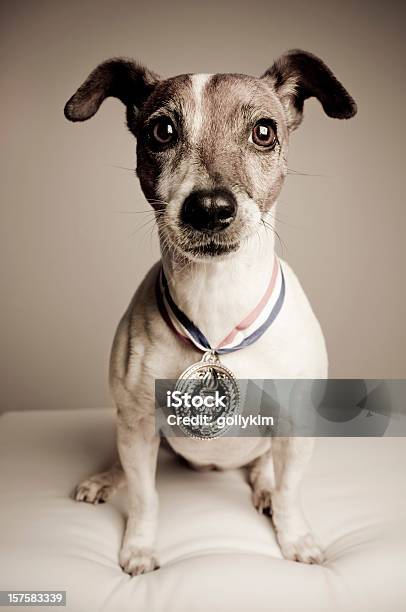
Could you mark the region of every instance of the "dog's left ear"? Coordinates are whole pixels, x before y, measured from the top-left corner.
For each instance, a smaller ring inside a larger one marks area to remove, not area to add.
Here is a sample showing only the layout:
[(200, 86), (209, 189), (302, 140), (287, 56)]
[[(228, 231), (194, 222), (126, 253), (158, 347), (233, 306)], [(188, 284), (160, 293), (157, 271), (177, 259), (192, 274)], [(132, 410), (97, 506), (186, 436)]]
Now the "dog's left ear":
[(65, 117), (71, 121), (84, 121), (92, 117), (97, 111), (104, 100), (108, 97), (117, 97), (127, 108), (127, 118), (131, 117), (152, 92), (159, 80), (158, 75), (132, 60), (121, 58), (114, 58), (104, 62), (95, 68), (84, 82), (66, 104), (64, 110)]
[(296, 130), (302, 119), (304, 102), (307, 98), (316, 97), (320, 102), (325, 112), (330, 118), (347, 119), (353, 117), (357, 111), (356, 103), (323, 61), (312, 54), (301, 50), (291, 50), (279, 58), (261, 77), (271, 82), (285, 109), (289, 130)]

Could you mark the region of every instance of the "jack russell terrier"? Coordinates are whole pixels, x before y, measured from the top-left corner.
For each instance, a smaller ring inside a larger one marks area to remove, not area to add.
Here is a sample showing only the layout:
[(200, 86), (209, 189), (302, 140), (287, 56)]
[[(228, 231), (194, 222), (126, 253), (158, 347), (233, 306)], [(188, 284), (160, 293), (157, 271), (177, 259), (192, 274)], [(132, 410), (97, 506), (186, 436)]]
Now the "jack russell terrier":
[[(173, 379), (201, 357), (201, 348), (191, 335), (185, 343), (176, 325), (162, 313), (156, 291), (157, 278), (164, 273), (167, 297), (175, 310), (189, 323), (213, 347), (224, 346), (224, 338), (231, 338), (220, 359), (239, 379), (326, 378), (328, 365), (324, 339), (318, 322), (293, 271), (275, 256), (273, 225), (276, 201), (287, 173), (287, 153), (290, 133), (300, 125), (305, 99), (316, 96), (328, 117), (347, 119), (356, 115), (356, 103), (321, 59), (301, 50), (293, 50), (280, 57), (260, 78), (238, 74), (187, 74), (165, 79), (134, 61), (114, 57), (98, 66), (65, 105), (65, 116), (72, 121), (84, 121), (93, 116), (107, 97), (116, 97), (126, 106), (127, 126), (137, 140), (137, 172), (144, 195), (154, 210), (163, 258), (147, 274), (118, 325), (111, 354), (110, 383), (117, 411), (117, 442), (119, 461), (106, 472), (94, 476), (77, 486), (76, 500), (92, 503), (103, 502), (118, 488), (127, 482), (129, 499), (128, 519), (120, 555), (121, 568), (133, 576), (158, 568), (155, 546), (158, 506), (155, 476), (160, 439), (155, 432), (154, 380)], [(195, 467), (224, 469), (248, 466), (253, 502), (259, 512), (272, 509), (272, 519), (284, 558), (308, 563), (321, 563), (324, 557), (304, 518), (299, 502), (299, 484), (313, 449), (312, 438), (220, 437), (207, 441), (186, 436), (168, 438), (169, 445)], [(283, 286), (283, 303), (263, 334), (251, 317), (248, 327), (239, 323), (268, 304)]]

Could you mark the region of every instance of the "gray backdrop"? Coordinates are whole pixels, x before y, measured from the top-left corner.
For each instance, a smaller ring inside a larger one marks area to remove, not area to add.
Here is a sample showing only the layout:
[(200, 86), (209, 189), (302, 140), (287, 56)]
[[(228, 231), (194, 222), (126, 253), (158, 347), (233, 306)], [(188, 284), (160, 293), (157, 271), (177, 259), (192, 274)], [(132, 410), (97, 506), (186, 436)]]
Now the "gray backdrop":
[(291, 141), (290, 168), (307, 174), (290, 176), (280, 198), (279, 231), (285, 246), (282, 255), (293, 265), (310, 298), (327, 337), (332, 376), (365, 378), (404, 377), (406, 373), (404, 311), (405, 216), (403, 163), (405, 91), (404, 82), (404, 10), (398, 2), (192, 2), (15, 1), (1, 2), (2, 157), (1, 162), (1, 287), (2, 293), (1, 410), (77, 408), (110, 404), (107, 383), (108, 356), (115, 326), (138, 283), (158, 254), (156, 236), (149, 225), (141, 227), (146, 216), (122, 212), (147, 210), (134, 174), (118, 167), (134, 168), (135, 143), (124, 127), (124, 110), (118, 101), (108, 100), (94, 119), (79, 126), (64, 120), (63, 105), (95, 64), (113, 55), (126, 55), (141, 59), (153, 69), (167, 76), (184, 72), (241, 72), (260, 74), (278, 54), (292, 47), (302, 47), (324, 58), (358, 102), (359, 115), (348, 123), (327, 119), (316, 100), (307, 103), (304, 122)]

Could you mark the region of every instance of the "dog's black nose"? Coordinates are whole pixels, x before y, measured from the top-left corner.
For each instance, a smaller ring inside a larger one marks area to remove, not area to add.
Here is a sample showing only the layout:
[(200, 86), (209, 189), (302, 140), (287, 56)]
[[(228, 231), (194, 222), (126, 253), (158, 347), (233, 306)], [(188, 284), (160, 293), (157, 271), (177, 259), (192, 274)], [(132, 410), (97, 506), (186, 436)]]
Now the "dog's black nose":
[(211, 232), (221, 231), (229, 226), (235, 217), (237, 212), (237, 203), (235, 197), (230, 191), (223, 189), (216, 189), (211, 191), (207, 190), (200, 190), (191, 192), (184, 201), (181, 213), (181, 219), (183, 223), (189, 225), (195, 229), (200, 231)]

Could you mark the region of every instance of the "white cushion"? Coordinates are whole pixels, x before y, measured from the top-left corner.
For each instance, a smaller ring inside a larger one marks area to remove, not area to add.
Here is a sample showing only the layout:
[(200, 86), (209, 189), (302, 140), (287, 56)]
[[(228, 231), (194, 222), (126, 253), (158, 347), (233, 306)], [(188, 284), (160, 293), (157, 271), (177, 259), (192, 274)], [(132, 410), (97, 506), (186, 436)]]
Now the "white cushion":
[(252, 505), (244, 470), (198, 473), (189, 469), (167, 450), (161, 450), (158, 472), (160, 512), (157, 548), (162, 568), (150, 574), (131, 578), (118, 565), (118, 553), (123, 533), (126, 502), (125, 488), (106, 504), (96, 506), (72, 501), (71, 494), (79, 480), (109, 466), (114, 450), (114, 413), (110, 410), (5, 413), (0, 420), (0, 590), (67, 590), (67, 610), (81, 612), (94, 611), (213, 611), (230, 612), (236, 610), (310, 611), (399, 612), (406, 610), (406, 480), (404, 474), (406, 443), (402, 438), (347, 439), (320, 439), (302, 486), (303, 506), (311, 527), (326, 551), (327, 563), (323, 566), (311, 566), (283, 560), (269, 518), (259, 515)]

